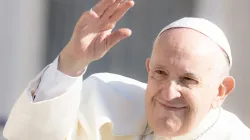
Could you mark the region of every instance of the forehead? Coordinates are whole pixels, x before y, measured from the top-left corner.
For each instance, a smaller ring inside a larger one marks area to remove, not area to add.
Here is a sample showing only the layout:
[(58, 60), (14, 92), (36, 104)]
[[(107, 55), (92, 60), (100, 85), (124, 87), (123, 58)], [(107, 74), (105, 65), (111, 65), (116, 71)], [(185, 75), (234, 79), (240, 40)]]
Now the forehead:
[(156, 41), (153, 49), (152, 58), (153, 64), (158, 65), (162, 65), (175, 70), (176, 71), (182, 71), (194, 73), (199, 74), (205, 74), (206, 72), (210, 72), (212, 68), (216, 66), (220, 59), (223, 57), (218, 46), (206, 36), (198, 32), (191, 29), (183, 28), (177, 28), (175, 29), (171, 29), (162, 33)]

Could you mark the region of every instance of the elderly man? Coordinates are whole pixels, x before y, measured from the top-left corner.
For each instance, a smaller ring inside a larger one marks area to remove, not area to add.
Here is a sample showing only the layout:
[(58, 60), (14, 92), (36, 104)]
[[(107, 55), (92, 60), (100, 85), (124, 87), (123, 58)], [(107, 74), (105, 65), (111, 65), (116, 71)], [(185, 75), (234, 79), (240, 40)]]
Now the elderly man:
[(221, 104), (233, 89), (235, 83), (233, 77), (229, 76), (229, 71), (232, 65), (232, 59), (229, 45), (223, 32), (214, 24), (204, 19), (196, 18), (183, 18), (172, 23), (164, 28), (157, 37), (154, 44), (151, 58), (146, 60), (146, 68), (148, 72), (148, 80), (147, 84), (119, 75), (106, 73), (94, 74), (82, 82), (82, 76), (91, 62), (99, 59), (106, 54), (111, 47), (131, 34), (130, 29), (120, 29), (111, 33), (117, 21), (134, 5), (134, 1), (110, 0), (102, 0), (89, 11), (85, 12), (78, 21), (71, 39), (55, 61), (44, 69), (36, 78), (32, 80), (13, 108), (4, 131), (4, 136), (10, 140), (135, 140), (164, 140), (227, 140), (250, 139), (250, 130), (233, 114), (221, 108)]

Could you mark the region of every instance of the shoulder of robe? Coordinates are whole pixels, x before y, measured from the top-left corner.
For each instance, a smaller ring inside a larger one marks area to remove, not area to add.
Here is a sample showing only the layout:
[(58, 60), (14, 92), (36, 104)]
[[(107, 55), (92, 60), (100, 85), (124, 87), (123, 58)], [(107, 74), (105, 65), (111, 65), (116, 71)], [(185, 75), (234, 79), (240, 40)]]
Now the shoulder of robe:
[(136, 80), (123, 76), (115, 74), (107, 73), (98, 73), (90, 76), (83, 81), (82, 92), (82, 97), (80, 109), (80, 112), (82, 112), (86, 118), (87, 122), (90, 122), (89, 126), (93, 129), (99, 129), (104, 123), (111, 122), (113, 127), (113, 133), (117, 135), (135, 135), (142, 134), (146, 125), (145, 106), (144, 99), (145, 101), (145, 94), (146, 84)]
[(250, 140), (250, 130), (236, 115), (231, 112), (224, 110), (223, 109), (219, 123), (220, 127), (220, 131), (223, 131), (224, 134), (226, 134), (228, 139), (226, 140), (233, 140), (244, 139), (248, 139)]

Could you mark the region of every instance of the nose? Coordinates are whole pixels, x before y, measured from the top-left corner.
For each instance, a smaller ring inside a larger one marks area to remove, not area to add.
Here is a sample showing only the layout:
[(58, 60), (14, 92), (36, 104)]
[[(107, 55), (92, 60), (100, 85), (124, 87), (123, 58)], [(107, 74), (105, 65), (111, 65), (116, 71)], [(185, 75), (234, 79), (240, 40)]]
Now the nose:
[(181, 97), (181, 93), (179, 91), (177, 86), (178, 86), (175, 81), (169, 81), (169, 82), (165, 84), (161, 92), (163, 93), (161, 93), (163, 97), (166, 101), (170, 101), (177, 98)]

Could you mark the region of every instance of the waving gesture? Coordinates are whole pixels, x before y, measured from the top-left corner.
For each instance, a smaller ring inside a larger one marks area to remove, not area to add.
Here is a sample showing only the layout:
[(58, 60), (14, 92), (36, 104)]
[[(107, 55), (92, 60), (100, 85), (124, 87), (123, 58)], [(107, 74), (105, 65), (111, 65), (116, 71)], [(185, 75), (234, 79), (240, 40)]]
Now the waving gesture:
[(112, 31), (116, 24), (127, 11), (134, 5), (134, 1), (130, 0), (100, 0), (91, 10), (84, 12), (78, 21), (76, 25), (72, 36), (70, 40), (66, 46), (62, 51), (59, 58), (59, 64), (58, 69), (64, 73), (71, 76), (76, 76), (80, 75), (88, 64), (103, 57), (109, 50), (111, 48), (122, 39), (126, 38), (131, 35), (131, 30), (126, 28), (120, 29), (116, 31), (112, 32)]

